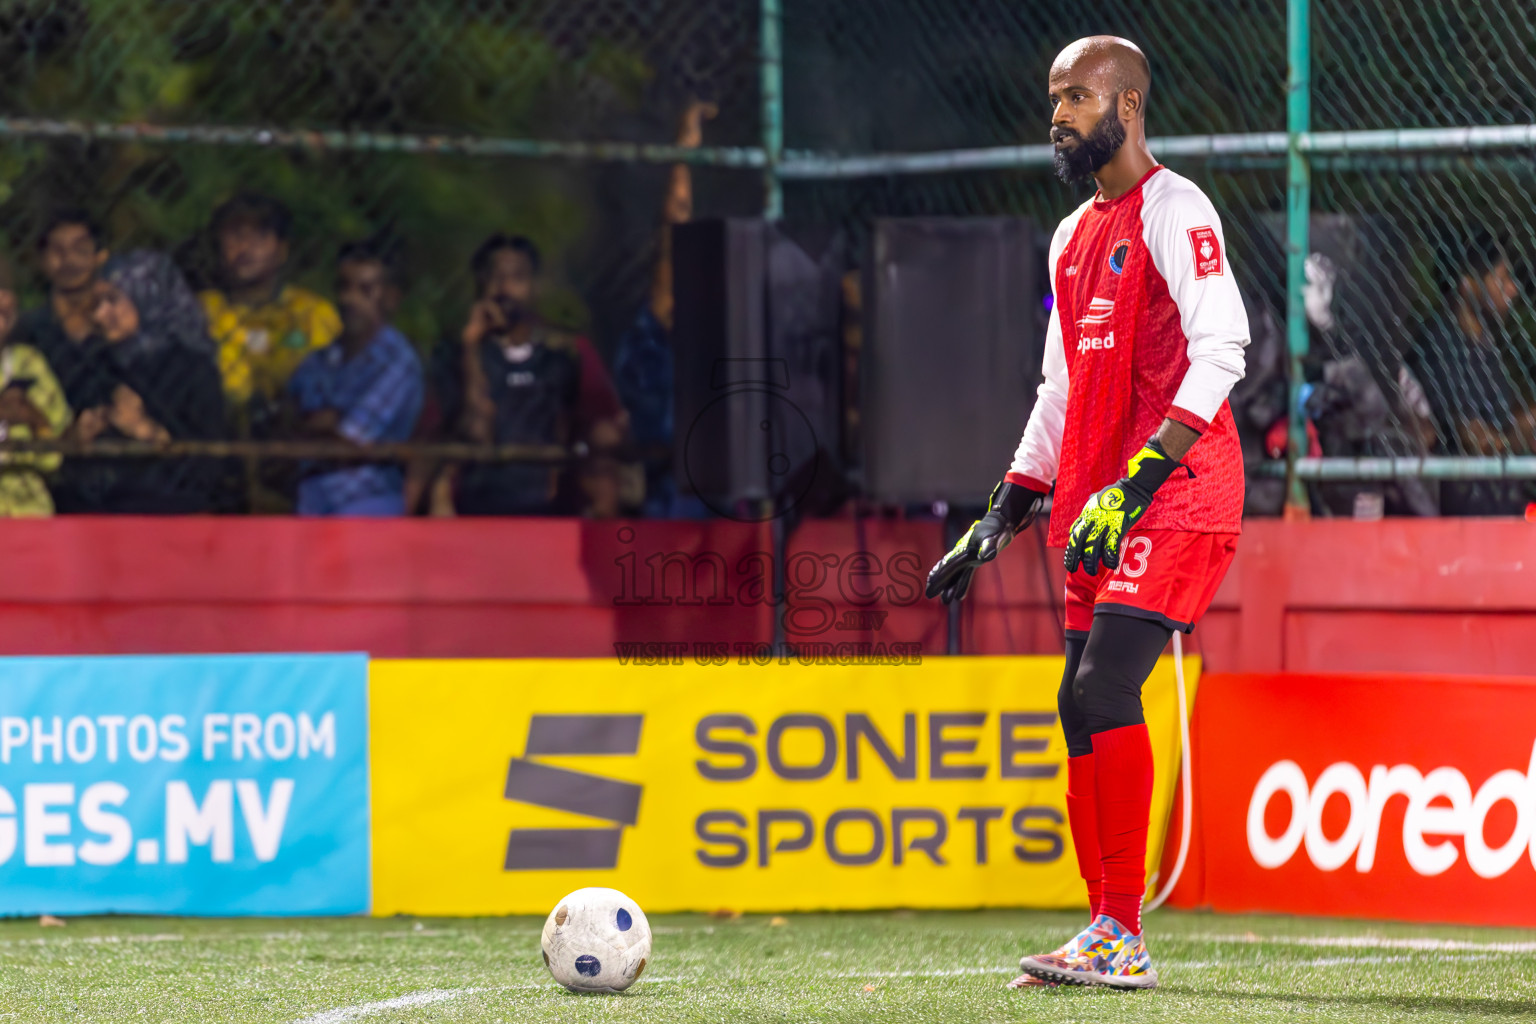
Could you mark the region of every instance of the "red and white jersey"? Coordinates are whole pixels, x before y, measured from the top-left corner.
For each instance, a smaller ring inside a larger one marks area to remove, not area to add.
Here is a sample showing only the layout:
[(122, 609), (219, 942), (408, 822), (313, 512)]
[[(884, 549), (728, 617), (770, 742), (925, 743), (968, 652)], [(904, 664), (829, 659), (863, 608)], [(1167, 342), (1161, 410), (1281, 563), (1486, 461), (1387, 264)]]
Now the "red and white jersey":
[(1050, 247), (1050, 270), (1054, 293), (1044, 355), (1044, 382), (1007, 478), (1041, 490), (1056, 482), (1049, 543), (1064, 546), (1071, 526), (1091, 494), (1125, 476), (1128, 460), (1170, 417), (1203, 432), (1184, 460), (1196, 476), (1177, 471), (1161, 488), (1138, 528), (1220, 533), (1240, 532), (1244, 493), (1243, 461), (1227, 395), (1244, 373), (1244, 349), (1250, 339), (1247, 315), (1227, 260), (1222, 225), (1209, 199), (1189, 180), (1158, 165), (1126, 194), (1107, 202), (1096, 196), (1060, 223)]

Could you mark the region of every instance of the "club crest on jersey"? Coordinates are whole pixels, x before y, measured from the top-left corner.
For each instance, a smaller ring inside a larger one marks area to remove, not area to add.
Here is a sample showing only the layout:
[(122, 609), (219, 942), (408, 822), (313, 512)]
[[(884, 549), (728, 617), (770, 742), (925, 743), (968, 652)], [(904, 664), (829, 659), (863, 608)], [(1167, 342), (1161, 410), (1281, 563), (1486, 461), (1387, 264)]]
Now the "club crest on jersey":
[(1189, 229), (1188, 234), (1192, 245), (1195, 275), (1195, 279), (1202, 279), (1208, 276), (1223, 274), (1222, 256), (1219, 239), (1211, 226), (1202, 226)]
[(1108, 258), (1108, 265), (1112, 272), (1117, 275), (1122, 274), (1125, 266), (1131, 244), (1129, 239), (1121, 239), (1112, 244)]

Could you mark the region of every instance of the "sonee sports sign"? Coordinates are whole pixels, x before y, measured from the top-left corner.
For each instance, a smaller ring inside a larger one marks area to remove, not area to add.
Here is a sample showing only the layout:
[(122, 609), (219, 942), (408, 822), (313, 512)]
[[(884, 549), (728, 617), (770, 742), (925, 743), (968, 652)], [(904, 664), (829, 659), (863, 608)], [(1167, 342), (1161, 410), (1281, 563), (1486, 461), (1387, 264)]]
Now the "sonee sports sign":
[[(1062, 771), (1061, 757), (1041, 760), (1051, 749), (1057, 716), (1054, 711), (1004, 711), (997, 718), (995, 751), (979, 752), (981, 734), (993, 735), (987, 711), (903, 713), (899, 732), (887, 735), (867, 712), (845, 712), (838, 724), (822, 714), (793, 713), (777, 716), (764, 730), (747, 714), (714, 714), (698, 720), (694, 738), (701, 755), (693, 764), (700, 778), (716, 782), (746, 782), (763, 770), (784, 781), (818, 782), (835, 777), (847, 782), (868, 780), (873, 772), (886, 782), (953, 782), (965, 780), (1056, 779)], [(833, 864), (855, 868), (885, 861), (899, 867), (918, 854), (939, 866), (954, 858), (970, 858), (975, 865), (986, 865), (1000, 843), (1011, 843), (1011, 855), (1026, 863), (1051, 863), (1062, 857), (1064, 816), (1057, 806), (961, 806), (951, 811), (939, 806), (843, 807), (819, 816), (796, 807), (708, 809), (695, 822), (698, 862), (712, 868), (768, 867), (776, 856), (821, 848)], [(990, 827), (1001, 819), (1008, 823), (1001, 830)], [(792, 760), (791, 749), (805, 758)]]
[[(998, 906), (1077, 907), (1083, 898), (1065, 822), (1065, 749), (1053, 711), (1061, 658), (949, 658), (913, 670), (875, 666), (618, 666), (615, 661), (373, 662), (372, 671), (374, 851), (374, 913), (481, 914), (544, 912), (562, 893), (586, 886), (616, 886), (655, 911)], [(1162, 664), (1145, 690), (1158, 765), (1154, 821), (1165, 821), (1178, 745), (1171, 663)]]
[(509, 836), (504, 864), (505, 870), (611, 869), (617, 866), (622, 827), (636, 823), (643, 786), (634, 783), (570, 770), (543, 762), (542, 758), (566, 756), (632, 756), (638, 751), (643, 715), (560, 715), (538, 714), (531, 716), (523, 757), (513, 758), (507, 770), (504, 798), (612, 823), (604, 827), (562, 828), (514, 828)]

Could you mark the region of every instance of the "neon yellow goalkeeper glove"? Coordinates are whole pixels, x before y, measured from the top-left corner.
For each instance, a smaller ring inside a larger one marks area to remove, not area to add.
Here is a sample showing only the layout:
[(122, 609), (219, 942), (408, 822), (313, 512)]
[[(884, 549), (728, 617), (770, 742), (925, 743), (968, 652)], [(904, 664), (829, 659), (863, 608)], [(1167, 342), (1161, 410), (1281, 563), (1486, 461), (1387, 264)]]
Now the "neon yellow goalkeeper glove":
[(976, 567), (995, 558), (1011, 541), (1016, 534), (1030, 525), (1036, 516), (1046, 493), (1003, 481), (994, 488), (987, 513), (973, 524), (950, 551), (932, 568), (927, 579), (926, 596), (930, 598), (941, 595), (945, 604), (964, 599)]
[(1090, 576), (1095, 576), (1100, 563), (1110, 571), (1118, 567), (1121, 542), (1148, 509), (1158, 488), (1183, 464), (1170, 457), (1157, 439), (1153, 437), (1128, 463), (1128, 476), (1090, 496), (1071, 529), (1064, 557), (1064, 566), (1069, 573), (1076, 571), (1080, 564)]

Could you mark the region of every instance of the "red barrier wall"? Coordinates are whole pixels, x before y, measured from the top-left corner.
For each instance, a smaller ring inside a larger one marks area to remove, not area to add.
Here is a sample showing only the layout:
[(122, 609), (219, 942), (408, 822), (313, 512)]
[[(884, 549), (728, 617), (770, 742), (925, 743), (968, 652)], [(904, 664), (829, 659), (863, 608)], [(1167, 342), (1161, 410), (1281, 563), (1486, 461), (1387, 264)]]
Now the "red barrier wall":
[[(792, 535), (787, 608), (769, 605), (768, 525), (727, 522), (595, 522), (571, 519), (340, 521), (253, 518), (61, 519), (7, 522), (0, 533), (0, 654), (365, 650), (379, 656), (601, 656), (623, 643), (761, 643), (772, 639), (775, 613), (785, 617), (791, 640), (920, 644), (924, 653), (943, 653), (948, 630), (943, 607), (920, 597), (921, 580), (941, 550), (937, 524), (877, 519), (806, 522)], [(1417, 671), (1512, 674), (1536, 664), (1536, 552), (1536, 528), (1520, 520), (1249, 522), (1232, 572), (1190, 645), (1217, 671)], [(972, 653), (1059, 652), (1060, 552), (1041, 548), (1037, 533), (1019, 538), (994, 568), (980, 574), (961, 615), (962, 650)]]

